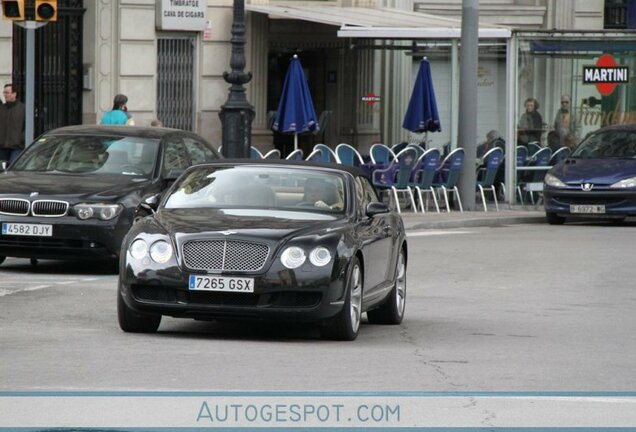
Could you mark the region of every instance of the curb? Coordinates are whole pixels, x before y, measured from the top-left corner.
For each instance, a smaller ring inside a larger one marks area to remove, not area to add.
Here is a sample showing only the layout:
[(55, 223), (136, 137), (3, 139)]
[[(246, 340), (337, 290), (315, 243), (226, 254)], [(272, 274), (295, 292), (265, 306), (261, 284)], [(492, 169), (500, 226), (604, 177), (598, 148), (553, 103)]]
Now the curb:
[(547, 223), (545, 215), (539, 215), (535, 216), (508, 216), (481, 218), (464, 218), (449, 220), (444, 220), (420, 222), (411, 221), (411, 223), (405, 220), (405, 228), (408, 232), (409, 230), (428, 229), (447, 229), (469, 227), (494, 227), (521, 224)]

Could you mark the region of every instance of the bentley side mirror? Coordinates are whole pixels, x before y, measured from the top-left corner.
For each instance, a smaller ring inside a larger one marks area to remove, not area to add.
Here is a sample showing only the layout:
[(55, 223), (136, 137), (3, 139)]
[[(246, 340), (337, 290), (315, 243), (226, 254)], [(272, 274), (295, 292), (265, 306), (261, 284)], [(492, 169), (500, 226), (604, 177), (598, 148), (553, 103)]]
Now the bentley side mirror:
[(378, 214), (388, 213), (390, 211), (388, 205), (382, 202), (371, 202), (367, 204), (366, 210), (366, 214), (368, 217), (372, 217)]
[(182, 169), (172, 169), (164, 176), (164, 180), (169, 181), (174, 181), (186, 170)]
[(156, 211), (158, 207), (160, 199), (160, 194), (156, 194), (147, 197), (143, 199), (140, 205), (143, 208), (149, 211), (154, 214)]

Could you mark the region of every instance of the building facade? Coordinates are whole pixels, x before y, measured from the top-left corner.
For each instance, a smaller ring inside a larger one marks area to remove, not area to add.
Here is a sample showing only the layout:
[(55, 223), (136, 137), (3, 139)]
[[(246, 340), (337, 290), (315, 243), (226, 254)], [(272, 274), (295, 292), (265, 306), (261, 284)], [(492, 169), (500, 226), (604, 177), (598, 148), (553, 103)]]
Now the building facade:
[[(247, 67), (254, 77), (247, 86), (248, 101), (255, 107), (252, 144), (265, 151), (272, 148), (289, 149), (291, 137), (272, 133), (270, 125), (290, 57), (298, 53), (305, 70), (322, 128), (318, 133), (300, 136), (301, 148), (308, 149), (315, 143), (324, 142), (333, 147), (342, 141), (355, 145), (364, 155), (373, 142), (426, 141), (435, 146), (457, 146), (458, 63), (461, 52), (458, 39), (463, 1), (359, 0), (296, 1), (246, 0)], [(111, 107), (114, 94), (125, 93), (137, 125), (147, 125), (156, 118), (168, 126), (194, 130), (215, 144), (221, 145), (220, 109), (227, 99), (228, 86), (222, 74), (229, 69), (233, 1), (225, 0), (172, 1), (168, 0), (60, 0), (60, 20), (39, 31), (38, 58), (47, 58), (47, 40), (81, 37), (74, 45), (77, 52), (58, 54), (58, 62), (74, 65), (50, 83), (47, 78), (56, 67), (37, 66), (41, 85), (36, 96), (36, 132), (71, 123), (96, 123)], [(562, 61), (548, 61), (549, 51), (536, 52), (531, 39), (593, 31), (628, 26), (632, 1), (623, 0), (480, 0), (480, 27), (485, 31), (480, 40), (478, 79), (478, 137), (495, 128), (512, 139), (524, 99), (532, 96), (540, 100), (546, 120), (553, 117), (561, 93), (575, 93), (566, 83), (584, 61), (566, 64)], [(400, 127), (421, 57), (431, 59), (443, 132), (424, 137), (411, 135)], [(21, 82), (23, 75), (21, 32), (8, 20), (0, 22), (0, 55), (13, 61), (0, 63), (0, 80)], [(37, 107), (47, 100), (54, 100), (60, 87), (80, 87), (75, 91), (67, 88), (65, 104), (70, 115), (55, 117), (60, 106)], [(368, 36), (346, 32), (351, 29), (370, 28)], [(374, 36), (372, 30), (389, 27), (393, 33)], [(418, 36), (409, 36), (408, 29), (429, 30)], [(64, 21), (69, 14), (81, 17), (77, 23)], [(511, 29), (506, 37), (488, 30)], [(583, 92), (574, 96), (589, 101), (592, 94)], [(586, 46), (587, 56), (596, 54)], [(565, 50), (555, 55), (566, 58)]]

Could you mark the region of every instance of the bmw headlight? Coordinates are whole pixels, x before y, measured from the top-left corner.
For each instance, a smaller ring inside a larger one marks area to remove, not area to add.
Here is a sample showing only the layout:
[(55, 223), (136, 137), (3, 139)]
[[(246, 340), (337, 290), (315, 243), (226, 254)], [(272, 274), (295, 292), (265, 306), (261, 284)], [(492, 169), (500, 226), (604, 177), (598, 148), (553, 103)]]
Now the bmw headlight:
[(327, 265), (331, 260), (331, 254), (327, 248), (323, 247), (315, 247), (311, 252), (309, 256), (310, 261), (314, 266), (321, 267)]
[(132, 257), (138, 260), (142, 259), (147, 255), (148, 251), (148, 246), (145, 240), (141, 239), (136, 239), (138, 240), (133, 241), (129, 247), (129, 251)]
[(163, 264), (170, 260), (173, 254), (173, 250), (171, 245), (166, 241), (160, 240), (153, 243), (149, 250), (150, 256), (154, 261), (160, 264)]
[(556, 187), (561, 188), (566, 187), (566, 184), (561, 181), (560, 179), (553, 175), (549, 173), (545, 175), (544, 179), (544, 183), (549, 186), (552, 187)]
[(102, 220), (110, 220), (116, 217), (121, 212), (123, 207), (119, 204), (86, 203), (81, 203), (74, 206), (75, 213), (79, 219), (85, 220), (92, 218), (98, 218)]
[(290, 269), (295, 269), (301, 266), (305, 262), (306, 258), (304, 250), (298, 247), (292, 246), (284, 250), (281, 256), (281, 261), (284, 266)]
[(633, 178), (629, 178), (621, 180), (611, 185), (610, 188), (616, 188), (620, 189), (627, 188), (635, 188), (636, 186), (636, 177), (631, 177)]

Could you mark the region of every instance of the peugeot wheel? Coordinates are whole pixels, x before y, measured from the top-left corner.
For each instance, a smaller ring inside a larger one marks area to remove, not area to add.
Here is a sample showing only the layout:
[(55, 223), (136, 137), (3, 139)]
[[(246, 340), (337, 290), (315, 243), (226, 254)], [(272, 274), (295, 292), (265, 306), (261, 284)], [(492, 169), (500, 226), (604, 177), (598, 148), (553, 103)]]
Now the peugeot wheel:
[(555, 213), (550, 212), (546, 212), (546, 216), (547, 220), (550, 225), (561, 225), (565, 223), (566, 218), (558, 215)]
[(338, 340), (350, 341), (355, 339), (359, 332), (362, 310), (362, 295), (363, 277), (361, 267), (358, 258), (354, 257), (351, 264), (351, 269), (347, 278), (346, 287), (345, 302), (343, 308), (328, 324), (321, 328), (321, 334), (324, 338)]
[(387, 324), (396, 325), (402, 322), (404, 315), (406, 299), (406, 257), (403, 248), (399, 254), (397, 261), (396, 272), (396, 276), (394, 286), (387, 299), (387, 301), (378, 308), (367, 312), (367, 316), (370, 323), (375, 324)]

